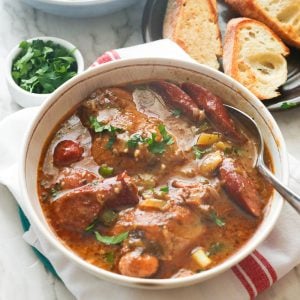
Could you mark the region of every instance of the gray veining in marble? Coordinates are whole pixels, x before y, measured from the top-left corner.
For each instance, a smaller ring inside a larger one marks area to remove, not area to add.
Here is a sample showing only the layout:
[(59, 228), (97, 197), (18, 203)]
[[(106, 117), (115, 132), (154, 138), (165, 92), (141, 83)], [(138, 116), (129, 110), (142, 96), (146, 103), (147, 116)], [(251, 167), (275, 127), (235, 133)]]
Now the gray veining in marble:
[[(75, 44), (81, 51), (85, 59), (86, 66), (90, 65), (97, 56), (106, 50), (138, 44), (142, 42), (140, 27), (143, 7), (145, 0), (141, 1), (133, 7), (109, 16), (90, 19), (67, 19), (46, 14), (35, 10), (25, 5), (19, 0), (0, 0), (0, 71), (0, 116), (0, 120), (14, 111), (20, 109), (11, 99), (5, 83), (3, 71), (5, 64), (5, 59), (10, 49), (23, 39), (44, 35), (61, 37)], [(18, 216), (16, 202), (5, 187), (0, 186), (0, 300), (28, 300), (70, 300), (75, 298), (68, 291), (61, 282), (48, 273), (27, 244), (22, 239), (22, 228)], [(259, 300), (289, 300), (300, 299), (300, 267), (293, 270), (286, 276), (280, 280), (270, 289), (259, 296)], [(283, 131), (289, 151), (300, 160), (300, 144), (299, 140), (300, 118), (300, 108), (293, 111), (273, 114)]]

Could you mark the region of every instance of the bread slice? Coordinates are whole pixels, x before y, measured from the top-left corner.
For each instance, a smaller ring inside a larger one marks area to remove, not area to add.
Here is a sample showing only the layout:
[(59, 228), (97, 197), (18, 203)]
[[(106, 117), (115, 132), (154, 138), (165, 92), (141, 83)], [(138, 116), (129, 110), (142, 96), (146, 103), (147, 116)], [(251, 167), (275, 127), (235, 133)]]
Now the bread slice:
[(223, 64), (225, 73), (229, 75), (241, 83), (256, 95), (259, 99), (264, 100), (274, 98), (280, 94), (276, 91), (278, 87), (285, 83), (287, 79), (287, 64), (285, 56), (289, 54), (289, 50), (275, 33), (270, 30), (267, 26), (260, 22), (252, 19), (244, 18), (231, 19), (227, 26), (224, 43)]
[(239, 12), (242, 16), (252, 18), (258, 20), (262, 22), (268, 26), (282, 38), (287, 44), (300, 48), (300, 0), (226, 0), (226, 2)]
[(200, 63), (205, 64), (217, 69), (219, 68), (218, 57), (222, 56), (222, 47), (221, 36), (218, 23), (216, 0), (202, 0), (198, 1), (192, 0), (169, 0), (163, 26), (163, 37), (168, 38), (176, 42), (180, 46), (194, 59)]

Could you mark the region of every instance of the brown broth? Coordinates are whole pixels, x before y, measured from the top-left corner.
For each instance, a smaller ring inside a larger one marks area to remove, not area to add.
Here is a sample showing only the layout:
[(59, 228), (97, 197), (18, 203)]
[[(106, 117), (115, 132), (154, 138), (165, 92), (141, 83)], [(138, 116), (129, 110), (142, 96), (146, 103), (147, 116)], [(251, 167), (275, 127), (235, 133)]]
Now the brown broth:
[[(222, 262), (236, 251), (253, 236), (264, 216), (256, 218), (247, 213), (232, 201), (221, 187), (217, 170), (208, 175), (200, 172), (199, 167), (207, 154), (221, 151), (222, 157), (231, 157), (245, 168), (259, 193), (262, 207), (266, 205), (272, 194), (272, 188), (252, 166), (253, 158), (256, 154), (256, 143), (250, 133), (239, 124), (248, 141), (245, 145), (237, 146), (220, 134), (218, 142), (229, 146), (220, 151), (221, 144), (215, 143), (201, 150), (206, 151), (201, 159), (195, 160), (192, 147), (196, 142), (199, 135), (199, 125), (192, 122), (182, 115), (174, 116), (174, 109), (163, 102), (161, 98), (143, 86), (132, 85), (121, 91), (113, 88), (109, 95), (114, 101), (100, 111), (104, 119), (120, 113), (111, 123), (116, 127), (129, 126), (132, 133), (147, 125), (150, 131), (161, 123), (165, 125), (167, 132), (173, 136), (174, 143), (165, 147), (165, 152), (159, 155), (147, 152), (146, 145), (138, 144), (138, 155), (146, 155), (137, 161), (132, 158), (129, 150), (125, 151), (127, 135), (123, 132), (118, 133), (117, 138), (108, 150), (109, 134), (91, 134), (91, 128), (87, 129), (86, 111), (80, 107), (53, 130), (45, 146), (40, 161), (38, 173), (38, 189), (41, 205), (47, 219), (62, 242), (85, 260), (99, 267), (115, 272), (120, 273), (118, 264), (121, 257), (136, 248), (157, 257), (159, 261), (159, 268), (151, 278), (170, 278), (181, 269), (196, 273), (213, 267)], [(79, 189), (103, 179), (98, 173), (99, 166), (103, 160), (114, 164), (114, 176), (126, 170), (139, 190), (140, 204), (113, 209), (118, 215), (117, 222), (110, 226), (105, 226), (99, 220), (91, 231), (63, 226), (64, 220), (57, 220), (57, 217), (64, 218), (59, 206), (60, 197), (67, 195), (75, 188), (64, 189), (69, 183), (64, 180), (64, 176), (73, 170), (84, 173)], [(84, 152), (82, 159), (72, 164), (67, 168), (57, 167), (53, 164), (53, 152), (58, 143), (64, 140), (73, 140), (80, 144)], [(171, 186), (174, 180), (186, 185), (198, 184), (205, 187), (210, 186), (215, 191), (199, 206), (187, 204), (180, 198), (185, 190)], [(96, 240), (94, 230), (108, 236), (117, 235), (125, 231), (131, 232), (125, 241), (116, 245), (106, 245)], [(198, 247), (203, 248), (211, 260), (211, 264), (203, 269), (191, 257), (192, 250)], [(167, 203), (161, 209), (153, 208), (142, 208), (140, 203), (147, 198), (147, 192), (151, 197)], [(91, 95), (89, 101), (103, 96), (103, 90), (98, 90)], [(272, 167), (270, 154), (266, 151), (265, 162)], [(208, 123), (205, 133), (216, 133), (212, 126)], [(168, 194), (160, 191), (166, 184), (169, 188)], [(130, 105), (126, 97), (133, 94), (133, 101)], [(139, 212), (145, 213), (145, 218), (139, 221)], [(86, 172), (90, 172), (95, 178), (86, 178)], [(147, 220), (153, 212), (153, 222)], [(217, 221), (212, 217), (212, 213), (217, 217)], [(134, 237), (142, 234), (143, 238)], [(186, 224), (191, 220), (194, 224)], [(207, 212), (205, 206), (210, 206)], [(103, 140), (107, 143), (103, 147)]]

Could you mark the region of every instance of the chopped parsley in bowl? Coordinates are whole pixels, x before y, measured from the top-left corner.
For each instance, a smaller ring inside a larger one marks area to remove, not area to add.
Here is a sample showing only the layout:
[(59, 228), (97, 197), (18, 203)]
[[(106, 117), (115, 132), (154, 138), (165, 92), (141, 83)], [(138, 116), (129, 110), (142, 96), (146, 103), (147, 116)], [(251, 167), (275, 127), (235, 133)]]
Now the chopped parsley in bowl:
[(24, 107), (40, 105), (47, 97), (51, 93), (64, 83), (76, 75), (84, 70), (83, 58), (78, 49), (70, 43), (64, 40), (52, 37), (35, 38), (22, 42), (12, 50), (8, 57), (6, 73), (7, 83), (13, 99), (20, 105)]
[(26, 41), (22, 41), (18, 47), (22, 50), (13, 62), (12, 71), (12, 76), (15, 82), (23, 89), (32, 93), (45, 94), (51, 93), (58, 87), (69, 79), (75, 76), (77, 72), (77, 63), (73, 53), (77, 49), (70, 51), (61, 45), (57, 44), (50, 40), (49, 41), (45, 41), (37, 39), (30, 42)]

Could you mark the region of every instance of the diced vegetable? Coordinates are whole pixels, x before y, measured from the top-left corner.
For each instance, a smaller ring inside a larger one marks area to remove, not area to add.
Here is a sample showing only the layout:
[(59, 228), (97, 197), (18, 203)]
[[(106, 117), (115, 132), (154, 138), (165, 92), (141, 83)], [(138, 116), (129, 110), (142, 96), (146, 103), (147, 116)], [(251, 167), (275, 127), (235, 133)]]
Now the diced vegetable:
[(203, 249), (199, 247), (200, 248), (196, 248), (192, 253), (192, 257), (195, 262), (202, 268), (205, 268), (212, 263), (211, 259), (208, 257)]
[(106, 165), (103, 165), (99, 167), (98, 172), (99, 174), (105, 178), (110, 177), (113, 175), (114, 171), (114, 169), (113, 168)]
[(200, 172), (204, 175), (209, 176), (219, 167), (223, 160), (223, 157), (220, 151), (215, 151), (217, 152), (210, 153), (205, 156), (201, 162), (199, 166), (199, 168)]
[(220, 136), (219, 134), (201, 133), (198, 138), (197, 143), (197, 145), (204, 146), (209, 146), (219, 141), (220, 140)]
[(113, 225), (116, 221), (118, 217), (118, 214), (112, 210), (108, 209), (107, 209), (101, 214), (100, 219), (101, 223), (106, 226), (108, 227)]
[(125, 240), (126, 239), (127, 239), (129, 232), (127, 231), (115, 236), (107, 236), (101, 235), (98, 231), (94, 231), (95, 236), (96, 240), (106, 245), (114, 245), (119, 244)]
[(232, 145), (226, 142), (225, 142), (220, 141), (216, 143), (215, 146), (218, 150), (227, 151), (231, 149), (232, 149)]
[(166, 205), (166, 201), (154, 198), (150, 198), (146, 199), (140, 203), (140, 207), (145, 208), (152, 208), (161, 209)]

